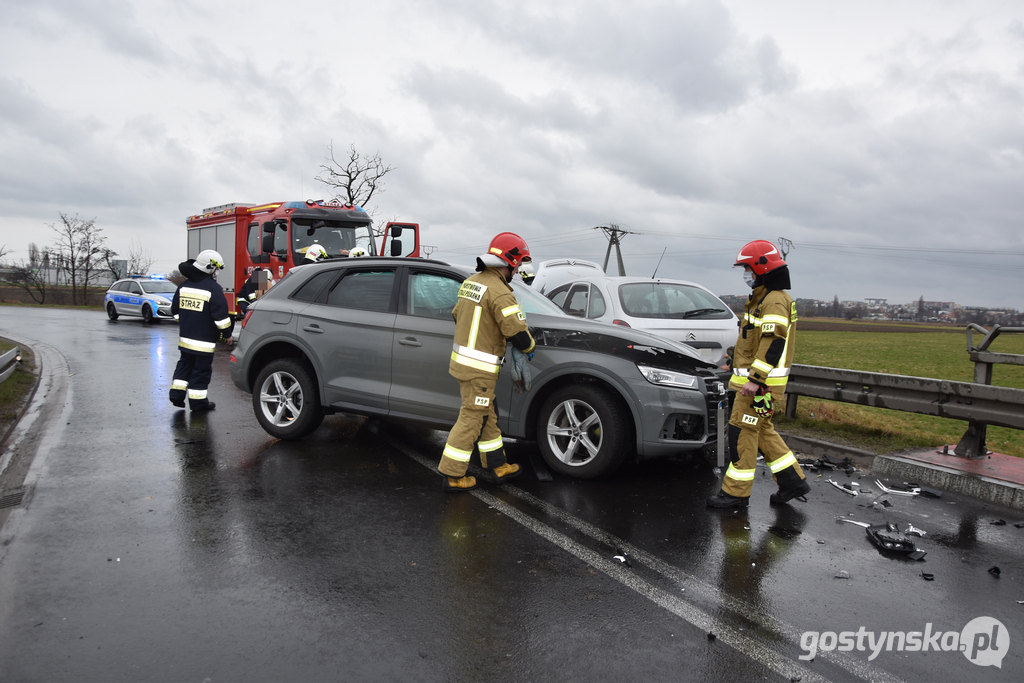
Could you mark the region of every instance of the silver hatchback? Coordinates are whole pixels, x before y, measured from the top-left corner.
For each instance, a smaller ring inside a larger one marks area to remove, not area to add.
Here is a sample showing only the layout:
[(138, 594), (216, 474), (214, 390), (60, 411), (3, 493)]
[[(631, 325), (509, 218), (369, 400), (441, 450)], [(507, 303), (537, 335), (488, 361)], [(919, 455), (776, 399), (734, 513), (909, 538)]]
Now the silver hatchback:
[[(447, 373), (455, 328), (451, 315), (460, 285), (470, 272), (442, 262), (415, 258), (368, 258), (331, 260), (295, 268), (249, 309), (229, 364), (234, 384), (251, 394), (256, 419), (269, 434), (282, 439), (300, 438), (317, 429), (326, 413), (343, 412), (407, 421), (447, 430), (456, 422), (460, 406), (459, 383)], [(627, 456), (650, 457), (699, 449), (715, 441), (715, 411), (725, 392), (711, 365), (692, 349), (640, 331), (579, 320), (565, 315), (548, 300), (521, 283), (515, 289), (538, 347), (531, 364), (532, 390), (516, 394), (506, 369), (501, 371), (496, 392), (500, 427), (505, 436), (536, 442), (548, 466), (562, 473), (587, 479), (613, 471)]]

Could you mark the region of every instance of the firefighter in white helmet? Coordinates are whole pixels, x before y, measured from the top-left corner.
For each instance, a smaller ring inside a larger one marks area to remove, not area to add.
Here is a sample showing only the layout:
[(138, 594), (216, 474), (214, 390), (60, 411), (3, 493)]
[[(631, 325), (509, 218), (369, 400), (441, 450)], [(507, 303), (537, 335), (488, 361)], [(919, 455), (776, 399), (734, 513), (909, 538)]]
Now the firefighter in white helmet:
[(328, 255), (326, 249), (321, 244), (315, 243), (306, 250), (304, 259), (304, 263), (317, 262), (324, 260)]
[(478, 450), (482, 467), (490, 472), (493, 483), (500, 484), (520, 473), (520, 465), (507, 463), (495, 407), (495, 387), (508, 340), (531, 360), (535, 349), (524, 315), (509, 284), (517, 268), (530, 260), (529, 247), (517, 234), (505, 232), (496, 236), (491, 242), (487, 253), (477, 258), (477, 273), (463, 281), (452, 316), (457, 321), (449, 373), (459, 381), (462, 402), (457, 422), (450, 432), (438, 468), (443, 477), (443, 488), (448, 491), (463, 491), (475, 488), (476, 478), (466, 474), (474, 447)]
[(349, 257), (361, 257), (369, 255), (367, 251), (364, 247), (356, 247), (349, 252)]
[(531, 262), (527, 262), (522, 265), (519, 271), (521, 277), (524, 283), (531, 286), (535, 276), (535, 272)]
[(810, 488), (794, 455), (772, 425), (773, 402), (784, 395), (795, 348), (796, 306), (786, 290), (791, 287), (788, 266), (773, 243), (765, 240), (755, 240), (741, 248), (734, 266), (743, 268), (744, 279), (751, 288), (733, 355), (733, 375), (728, 386), (735, 394), (728, 432), (731, 460), (718, 493), (707, 500), (708, 506), (716, 508), (738, 508), (747, 506), (755, 477), (757, 456), (760, 449), (779, 487), (770, 497), (771, 504), (780, 505), (809, 493)]
[(179, 345), (180, 357), (173, 374), (169, 398), (173, 405), (184, 409), (186, 398), (191, 412), (211, 411), (216, 405), (208, 399), (208, 389), (212, 374), (213, 355), (217, 341), (230, 339), (233, 327), (222, 287), (216, 282), (215, 273), (224, 267), (224, 259), (216, 250), (204, 250), (195, 258), (179, 264), (179, 272), (187, 278), (177, 289), (172, 299), (171, 312), (179, 322)]

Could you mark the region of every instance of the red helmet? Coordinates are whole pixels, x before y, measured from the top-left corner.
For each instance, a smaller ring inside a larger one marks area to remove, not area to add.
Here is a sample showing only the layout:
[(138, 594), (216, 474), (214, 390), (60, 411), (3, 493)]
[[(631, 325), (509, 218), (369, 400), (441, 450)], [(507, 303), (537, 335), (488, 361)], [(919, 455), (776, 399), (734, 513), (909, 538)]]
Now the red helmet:
[(740, 251), (736, 258), (735, 266), (749, 266), (758, 277), (787, 265), (775, 244), (765, 240), (755, 240), (745, 245)]
[(514, 233), (506, 232), (499, 234), (492, 239), (487, 253), (497, 256), (514, 268), (525, 262), (532, 261), (528, 245), (521, 237)]

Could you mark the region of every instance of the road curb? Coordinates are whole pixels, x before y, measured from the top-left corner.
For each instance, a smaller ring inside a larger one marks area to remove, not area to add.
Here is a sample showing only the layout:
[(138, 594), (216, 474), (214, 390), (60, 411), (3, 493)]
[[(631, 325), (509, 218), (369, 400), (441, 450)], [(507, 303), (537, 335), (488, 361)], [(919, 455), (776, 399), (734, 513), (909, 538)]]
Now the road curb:
[(989, 502), (1024, 511), (1024, 487), (1014, 483), (967, 473), (938, 465), (922, 463), (896, 455), (884, 455), (875, 457), (873, 472), (903, 481), (911, 482), (980, 499)]
[(1024, 486), (995, 478), (974, 474), (935, 464), (921, 462), (896, 454), (877, 455), (869, 451), (812, 438), (780, 432), (791, 449), (799, 453), (820, 457), (826, 456), (833, 460), (849, 457), (856, 467), (869, 470), (874, 474), (968, 496), (988, 502), (1024, 511)]

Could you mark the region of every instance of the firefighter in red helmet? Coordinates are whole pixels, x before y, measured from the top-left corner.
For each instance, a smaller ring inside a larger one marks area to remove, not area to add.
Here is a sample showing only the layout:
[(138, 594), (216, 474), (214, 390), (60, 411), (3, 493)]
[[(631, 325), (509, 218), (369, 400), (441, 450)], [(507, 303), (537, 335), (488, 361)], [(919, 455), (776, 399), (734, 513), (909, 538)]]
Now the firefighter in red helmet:
[(728, 430), (731, 460), (718, 493), (707, 500), (708, 506), (716, 508), (738, 508), (747, 507), (755, 476), (757, 455), (760, 450), (780, 489), (769, 497), (772, 505), (782, 505), (809, 492), (810, 488), (794, 455), (772, 425), (773, 401), (784, 395), (795, 348), (796, 305), (786, 291), (791, 287), (788, 266), (774, 243), (756, 239), (744, 246), (736, 258), (735, 267), (742, 267), (744, 279), (752, 290), (748, 298), (733, 356), (733, 373), (728, 388), (736, 392)]
[(462, 402), (457, 422), (450, 432), (438, 468), (443, 477), (443, 488), (448, 491), (465, 491), (476, 487), (476, 478), (465, 474), (474, 448), (478, 450), (482, 467), (490, 472), (493, 483), (500, 484), (520, 473), (520, 465), (507, 463), (494, 403), (497, 379), (508, 341), (532, 360), (535, 345), (522, 311), (509, 284), (518, 267), (531, 260), (528, 246), (520, 236), (506, 231), (494, 237), (486, 253), (477, 258), (477, 272), (462, 283), (453, 312), (456, 327), (449, 371), (459, 382)]

